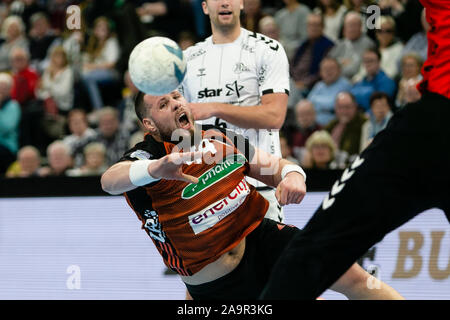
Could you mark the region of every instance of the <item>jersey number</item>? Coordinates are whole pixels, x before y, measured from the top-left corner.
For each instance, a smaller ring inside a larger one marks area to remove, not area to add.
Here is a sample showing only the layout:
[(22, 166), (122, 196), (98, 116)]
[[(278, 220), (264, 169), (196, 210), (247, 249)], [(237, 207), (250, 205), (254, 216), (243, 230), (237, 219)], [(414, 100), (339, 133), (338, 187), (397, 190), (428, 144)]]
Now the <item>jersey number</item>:
[(250, 36), (263, 41), (265, 44), (269, 45), (269, 48), (275, 51), (276, 51), (279, 49), (279, 45), (274, 43), (274, 41), (263, 36), (264, 35), (259, 35), (255, 32), (253, 32)]

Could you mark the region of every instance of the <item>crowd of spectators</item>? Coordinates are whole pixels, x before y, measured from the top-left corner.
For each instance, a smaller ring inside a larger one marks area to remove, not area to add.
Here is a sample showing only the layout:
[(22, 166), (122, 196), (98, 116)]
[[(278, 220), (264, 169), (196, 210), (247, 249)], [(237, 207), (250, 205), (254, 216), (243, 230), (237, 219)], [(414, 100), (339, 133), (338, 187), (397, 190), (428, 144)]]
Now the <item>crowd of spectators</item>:
[[(142, 139), (145, 134), (134, 112), (133, 95), (138, 91), (130, 79), (127, 69), (128, 57), (135, 45), (147, 37), (160, 35), (172, 38), (184, 49), (210, 35), (209, 19), (202, 13), (201, 0), (2, 0), (0, 6), (0, 177), (99, 175), (110, 165), (117, 161), (126, 150)], [(307, 168), (324, 169), (343, 169), (383, 129), (392, 115), (406, 104), (421, 98), (416, 86), (421, 79), (420, 70), (427, 53), (426, 33), (429, 27), (424, 17), (423, 9), (418, 0), (243, 0), (244, 6), (241, 17), (243, 27), (280, 41), (286, 50), (290, 64), (291, 87), (286, 120), (280, 135), (283, 156)], [(67, 7), (77, 5), (81, 13), (80, 29), (69, 30)], [(373, 22), (371, 5), (380, 9), (381, 16)]]

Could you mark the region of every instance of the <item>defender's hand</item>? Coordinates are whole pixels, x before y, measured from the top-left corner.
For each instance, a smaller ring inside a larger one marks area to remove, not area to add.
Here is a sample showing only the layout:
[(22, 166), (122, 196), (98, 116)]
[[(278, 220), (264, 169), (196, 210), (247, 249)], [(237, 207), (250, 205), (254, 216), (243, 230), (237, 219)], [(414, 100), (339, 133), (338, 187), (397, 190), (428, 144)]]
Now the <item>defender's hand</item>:
[(300, 173), (296, 172), (289, 172), (285, 177), (278, 185), (276, 190), (275, 195), (278, 201), (281, 206), (294, 203), (298, 204), (302, 201), (306, 193), (306, 187), (305, 182), (303, 177)]
[(197, 160), (202, 158), (203, 154), (200, 150), (195, 152), (182, 152), (184, 153), (174, 152), (169, 154), (163, 157), (157, 161), (152, 163), (148, 167), (148, 171), (151, 176), (155, 178), (161, 178), (171, 180), (178, 180), (190, 183), (198, 184), (198, 178), (184, 173), (182, 170), (182, 167), (185, 163)]
[(214, 109), (213, 105), (205, 103), (189, 103), (188, 105), (191, 109), (192, 114), (194, 118), (194, 120), (202, 120), (210, 118), (214, 116), (214, 112), (213, 114)]

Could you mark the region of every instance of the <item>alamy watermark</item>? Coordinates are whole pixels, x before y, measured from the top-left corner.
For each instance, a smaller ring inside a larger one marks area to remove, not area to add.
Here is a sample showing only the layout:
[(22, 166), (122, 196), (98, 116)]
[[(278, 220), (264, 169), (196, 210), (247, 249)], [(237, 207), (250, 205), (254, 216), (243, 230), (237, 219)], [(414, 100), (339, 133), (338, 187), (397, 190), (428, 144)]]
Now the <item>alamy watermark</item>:
[(69, 275), (66, 281), (66, 285), (67, 289), (72, 290), (80, 290), (81, 288), (81, 268), (77, 265), (71, 265), (67, 267), (66, 272)]
[(67, 16), (66, 21), (66, 25), (69, 31), (70, 30), (80, 30), (81, 28), (81, 10), (79, 6), (75, 5), (70, 5), (66, 10), (66, 14)]

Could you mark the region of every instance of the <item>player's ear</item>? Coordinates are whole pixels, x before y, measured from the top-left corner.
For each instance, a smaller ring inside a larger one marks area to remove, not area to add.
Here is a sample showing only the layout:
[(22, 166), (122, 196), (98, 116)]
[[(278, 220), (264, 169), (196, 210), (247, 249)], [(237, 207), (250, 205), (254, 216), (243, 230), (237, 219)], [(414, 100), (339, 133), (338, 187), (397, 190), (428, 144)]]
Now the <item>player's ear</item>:
[(154, 123), (152, 119), (148, 118), (144, 118), (143, 120), (142, 118), (142, 122), (146, 130), (147, 130), (152, 134), (158, 133), (157, 132), (157, 128)]
[(205, 15), (209, 15), (209, 14), (206, 1), (202, 1), (202, 8)]

